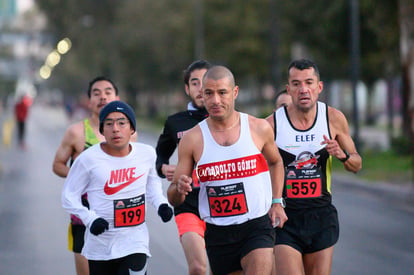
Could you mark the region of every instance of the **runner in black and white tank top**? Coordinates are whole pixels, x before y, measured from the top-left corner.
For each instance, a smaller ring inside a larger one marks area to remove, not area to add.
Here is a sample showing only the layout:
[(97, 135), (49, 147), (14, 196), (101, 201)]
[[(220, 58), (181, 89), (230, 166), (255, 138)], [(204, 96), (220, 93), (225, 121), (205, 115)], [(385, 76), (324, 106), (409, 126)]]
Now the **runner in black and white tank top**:
[(313, 124), (308, 130), (298, 130), (292, 124), (286, 111), (286, 107), (280, 108), (274, 112), (275, 140), (284, 163), (285, 171), (285, 185), (283, 195), (286, 199), (287, 207), (291, 209), (301, 209), (326, 206), (331, 204), (331, 178), (332, 158), (321, 143), (324, 135), (331, 138), (328, 121), (328, 106), (324, 103), (318, 101), (317, 115)]

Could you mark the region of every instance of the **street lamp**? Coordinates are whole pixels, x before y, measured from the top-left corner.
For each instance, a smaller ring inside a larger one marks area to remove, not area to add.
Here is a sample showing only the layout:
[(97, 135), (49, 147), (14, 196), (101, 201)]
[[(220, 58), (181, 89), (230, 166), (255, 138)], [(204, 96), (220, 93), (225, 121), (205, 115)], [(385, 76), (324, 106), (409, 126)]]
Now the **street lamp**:
[(67, 53), (70, 49), (72, 45), (71, 40), (69, 38), (65, 38), (58, 42), (57, 47), (57, 52), (62, 55)]
[(54, 67), (60, 63), (61, 59), (61, 55), (63, 55), (67, 53), (71, 48), (72, 44), (70, 39), (68, 38), (64, 38), (57, 43), (57, 47), (50, 53), (48, 55), (45, 61), (45, 64), (40, 68), (39, 73), (40, 77), (45, 80), (49, 78), (50, 77)]

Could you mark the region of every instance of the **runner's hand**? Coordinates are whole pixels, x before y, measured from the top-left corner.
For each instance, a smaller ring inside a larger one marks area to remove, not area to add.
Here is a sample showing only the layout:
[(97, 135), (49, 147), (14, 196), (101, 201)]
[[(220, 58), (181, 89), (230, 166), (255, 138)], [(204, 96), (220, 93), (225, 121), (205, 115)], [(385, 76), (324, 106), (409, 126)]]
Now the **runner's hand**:
[(178, 182), (176, 184), (177, 191), (181, 194), (188, 195), (188, 193), (192, 191), (191, 182), (192, 184), (192, 178), (186, 175), (182, 175), (178, 178)]
[(325, 147), (328, 153), (333, 156), (340, 159), (340, 158), (344, 158), (346, 156), (342, 149), (339, 145), (337, 141), (333, 139), (329, 139), (326, 135), (323, 135), (324, 140), (321, 142), (321, 146), (322, 145), (326, 144), (326, 147)]
[(169, 221), (172, 217), (173, 213), (172, 208), (167, 205), (169, 204), (163, 203), (165, 204), (161, 204), (158, 209), (158, 214), (161, 218), (164, 223)]
[(99, 235), (104, 232), (104, 231), (109, 229), (109, 224), (105, 219), (101, 218), (97, 218), (92, 224), (90, 228), (90, 232), (95, 235)]
[(173, 179), (174, 174), (176, 167), (176, 165), (163, 164), (161, 169), (163, 174), (167, 179), (168, 181), (172, 181)]

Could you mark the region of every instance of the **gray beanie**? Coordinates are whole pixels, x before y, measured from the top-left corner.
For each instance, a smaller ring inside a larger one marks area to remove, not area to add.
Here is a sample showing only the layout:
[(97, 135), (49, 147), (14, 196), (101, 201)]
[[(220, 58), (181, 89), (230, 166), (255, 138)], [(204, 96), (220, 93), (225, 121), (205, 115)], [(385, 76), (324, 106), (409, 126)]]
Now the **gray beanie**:
[(100, 120), (99, 129), (100, 133), (103, 134), (103, 123), (105, 119), (110, 113), (117, 112), (123, 113), (129, 120), (135, 132), (136, 128), (136, 122), (134, 110), (127, 104), (121, 101), (112, 101), (104, 106), (101, 110), (99, 116), (99, 122)]

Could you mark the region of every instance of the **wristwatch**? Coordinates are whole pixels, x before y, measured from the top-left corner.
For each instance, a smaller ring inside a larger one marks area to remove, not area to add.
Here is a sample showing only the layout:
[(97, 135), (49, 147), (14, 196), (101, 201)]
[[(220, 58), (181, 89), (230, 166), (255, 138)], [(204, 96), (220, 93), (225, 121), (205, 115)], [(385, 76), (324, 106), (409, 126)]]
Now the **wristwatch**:
[(338, 159), (342, 162), (346, 162), (350, 157), (350, 155), (347, 151), (343, 149), (343, 153), (344, 152), (346, 156), (343, 158)]
[(272, 200), (272, 204), (278, 203), (284, 208), (286, 207), (286, 203), (283, 197), (281, 198), (273, 198)]

